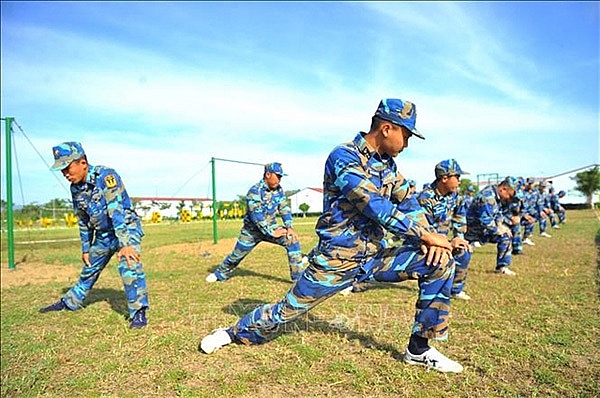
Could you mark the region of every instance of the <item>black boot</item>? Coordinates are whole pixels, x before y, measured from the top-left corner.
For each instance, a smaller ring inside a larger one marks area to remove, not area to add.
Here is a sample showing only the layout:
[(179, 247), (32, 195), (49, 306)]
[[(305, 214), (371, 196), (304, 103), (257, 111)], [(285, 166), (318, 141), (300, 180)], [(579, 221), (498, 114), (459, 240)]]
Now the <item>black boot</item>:
[(40, 313), (44, 313), (54, 311), (61, 311), (65, 309), (68, 309), (62, 299), (60, 299), (60, 300), (46, 307), (44, 307), (40, 309), (39, 310)]
[(143, 307), (136, 312), (131, 320), (130, 325), (130, 329), (137, 329), (144, 328), (147, 324), (147, 320), (145, 312), (147, 307)]

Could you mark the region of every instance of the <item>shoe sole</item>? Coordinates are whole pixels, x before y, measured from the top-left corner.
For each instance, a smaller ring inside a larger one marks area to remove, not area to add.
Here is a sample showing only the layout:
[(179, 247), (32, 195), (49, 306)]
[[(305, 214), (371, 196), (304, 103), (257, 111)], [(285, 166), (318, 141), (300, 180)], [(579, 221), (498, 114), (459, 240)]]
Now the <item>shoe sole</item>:
[(417, 365), (425, 367), (429, 369), (433, 369), (442, 373), (458, 373), (462, 372), (463, 369), (457, 370), (444, 370), (430, 366), (426, 363), (420, 361), (416, 361), (406, 357), (404, 357), (404, 361), (406, 364), (413, 365)]

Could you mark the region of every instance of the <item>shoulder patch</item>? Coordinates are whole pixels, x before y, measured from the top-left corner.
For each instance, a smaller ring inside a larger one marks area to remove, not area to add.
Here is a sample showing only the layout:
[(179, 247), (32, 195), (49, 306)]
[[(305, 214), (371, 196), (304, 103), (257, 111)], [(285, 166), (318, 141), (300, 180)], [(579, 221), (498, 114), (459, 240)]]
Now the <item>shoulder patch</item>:
[(104, 182), (107, 188), (114, 188), (117, 184), (117, 180), (115, 176), (116, 175), (110, 174), (104, 178)]

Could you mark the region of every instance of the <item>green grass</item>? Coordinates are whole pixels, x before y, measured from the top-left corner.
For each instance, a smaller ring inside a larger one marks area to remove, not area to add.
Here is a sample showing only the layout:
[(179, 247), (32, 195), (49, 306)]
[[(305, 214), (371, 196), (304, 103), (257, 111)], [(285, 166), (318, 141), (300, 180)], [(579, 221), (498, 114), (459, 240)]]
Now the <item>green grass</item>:
[[(177, 223), (145, 226), (143, 259), (150, 293), (149, 327), (143, 330), (129, 331), (121, 281), (114, 262), (104, 271), (82, 311), (38, 314), (38, 308), (55, 300), (72, 285), (79, 271), (79, 246), (76, 229), (59, 229), (15, 231), (17, 270), (6, 271), (6, 234), (2, 234), (3, 284), (1, 302), (1, 396), (104, 397), (178, 396), (195, 397), (253, 397), (263, 395), (280, 397), (600, 397), (600, 331), (598, 249), (600, 223), (592, 211), (569, 211), (567, 223), (549, 239), (535, 237), (536, 246), (525, 248), (525, 255), (514, 257), (515, 279), (494, 274), (495, 246), (487, 245), (475, 250), (466, 289), (474, 300), (453, 302), (450, 340), (435, 346), (464, 365), (466, 371), (457, 375), (446, 375), (403, 364), (400, 359), (411, 327), (417, 290), (415, 282), (378, 285), (362, 293), (331, 298), (287, 327), (288, 333), (262, 346), (229, 345), (209, 356), (197, 352), (198, 341), (214, 328), (233, 324), (242, 314), (262, 303), (278, 300), (291, 285), (284, 249), (264, 243), (251, 253), (228, 282), (208, 284), (203, 279), (232, 248), (241, 224), (238, 219), (219, 223), (219, 244), (213, 244), (211, 222)], [(305, 252), (315, 244), (314, 218), (295, 219)], [(55, 269), (69, 275), (53, 279), (43, 278)], [(51, 243), (23, 244), (24, 241), (74, 239)], [(23, 274), (26, 281), (9, 285), (4, 282)]]

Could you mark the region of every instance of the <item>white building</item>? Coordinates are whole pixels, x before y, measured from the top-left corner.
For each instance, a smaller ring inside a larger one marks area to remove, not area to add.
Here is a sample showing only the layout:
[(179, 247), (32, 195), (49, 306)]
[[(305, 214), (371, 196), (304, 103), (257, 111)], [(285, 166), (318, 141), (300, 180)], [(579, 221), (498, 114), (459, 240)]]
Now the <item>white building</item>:
[(303, 202), (309, 206), (308, 213), (322, 213), (323, 209), (323, 188), (304, 188), (298, 192), (288, 198), (290, 202), (290, 206), (293, 214), (295, 215), (299, 215), (303, 214), (299, 207)]

